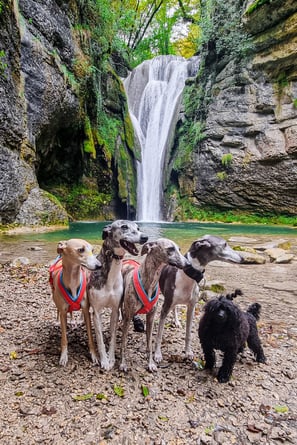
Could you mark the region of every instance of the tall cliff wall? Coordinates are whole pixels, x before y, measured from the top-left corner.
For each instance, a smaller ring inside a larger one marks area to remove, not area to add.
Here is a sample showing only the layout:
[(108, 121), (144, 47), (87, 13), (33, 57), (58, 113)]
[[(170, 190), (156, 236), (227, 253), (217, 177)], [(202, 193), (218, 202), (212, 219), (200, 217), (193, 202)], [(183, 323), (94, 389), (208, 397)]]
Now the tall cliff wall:
[[(111, 63), (108, 68), (102, 71), (103, 50), (98, 42), (93, 42), (91, 32), (92, 11), (87, 13), (87, 3), (77, 1), (47, 0), (7, 0), (1, 2), (0, 23), (0, 223), (45, 224), (64, 222), (68, 220), (68, 215), (57, 199), (44, 190), (54, 190), (56, 186), (68, 184), (70, 187), (84, 181), (98, 193), (102, 192), (115, 200), (107, 202), (107, 214), (112, 215), (122, 206), (126, 211), (126, 202), (135, 200), (133, 139), (122, 85)], [(98, 119), (106, 114), (116, 122), (107, 137), (113, 132), (113, 141), (109, 144), (104, 134), (100, 133)], [(94, 210), (97, 217), (103, 217), (99, 205)], [(126, 196), (128, 188), (131, 196)]]
[[(193, 89), (199, 90), (199, 84), (203, 84), (204, 119), (200, 122), (203, 132), (202, 140), (195, 148), (191, 161), (178, 173), (172, 171), (171, 180), (177, 180), (181, 196), (190, 197), (194, 205), (219, 209), (234, 209), (270, 213), (297, 214), (297, 3), (293, 0), (275, 0), (256, 8), (253, 12), (244, 14), (242, 20), (253, 41), (253, 55), (241, 64), (231, 60), (221, 68), (221, 61), (210, 62), (200, 77), (196, 81)], [(256, 2), (250, 2), (245, 5), (245, 11), (250, 6)]]

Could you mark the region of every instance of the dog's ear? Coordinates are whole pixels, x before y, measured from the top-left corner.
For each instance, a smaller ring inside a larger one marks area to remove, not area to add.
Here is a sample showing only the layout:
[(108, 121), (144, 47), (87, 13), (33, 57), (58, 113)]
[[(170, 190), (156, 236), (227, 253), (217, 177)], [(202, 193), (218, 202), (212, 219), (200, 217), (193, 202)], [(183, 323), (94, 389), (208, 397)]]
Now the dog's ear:
[(109, 226), (105, 226), (103, 229), (102, 234), (102, 239), (104, 240), (108, 237), (110, 232), (111, 232), (111, 225), (107, 225)]
[(199, 248), (206, 247), (211, 247), (211, 243), (206, 239), (198, 239), (198, 240), (194, 242), (195, 247), (199, 249)]
[(142, 247), (141, 251), (141, 255), (144, 255), (149, 253), (152, 249), (155, 244), (154, 242), (146, 242)]
[(58, 254), (62, 254), (63, 250), (65, 249), (67, 245), (67, 241), (59, 241), (58, 245), (57, 246), (57, 252)]

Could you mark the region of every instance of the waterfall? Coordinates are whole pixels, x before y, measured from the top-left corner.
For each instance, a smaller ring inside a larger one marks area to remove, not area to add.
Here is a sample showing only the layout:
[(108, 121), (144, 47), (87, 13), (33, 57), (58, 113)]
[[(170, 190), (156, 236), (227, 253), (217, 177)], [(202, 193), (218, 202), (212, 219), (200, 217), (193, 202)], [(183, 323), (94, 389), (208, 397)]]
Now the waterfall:
[(124, 81), (124, 86), (127, 94), (129, 110), (136, 138), (141, 150), (141, 162), (137, 162), (137, 219), (145, 221), (158, 221), (162, 220), (163, 188), (163, 176), (166, 153), (173, 141), (175, 128), (178, 118), (182, 94), (186, 78), (196, 75), (198, 67), (198, 58), (186, 59), (176, 56), (159, 56), (151, 60), (145, 61), (134, 69)]

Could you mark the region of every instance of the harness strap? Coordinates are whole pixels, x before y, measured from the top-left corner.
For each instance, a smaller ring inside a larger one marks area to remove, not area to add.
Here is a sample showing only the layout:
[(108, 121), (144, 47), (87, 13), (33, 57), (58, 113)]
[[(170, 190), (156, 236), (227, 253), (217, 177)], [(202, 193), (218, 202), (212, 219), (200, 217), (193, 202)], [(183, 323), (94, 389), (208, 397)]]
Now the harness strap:
[(158, 301), (160, 290), (159, 284), (157, 283), (153, 294), (150, 299), (144, 288), (142, 283), (139, 270), (140, 264), (136, 260), (132, 259), (123, 259), (123, 265), (127, 264), (134, 268), (133, 275), (133, 283), (136, 294), (138, 298), (142, 305), (142, 307), (137, 311), (135, 315), (138, 314), (146, 314), (150, 312)]
[(49, 272), (50, 276), (49, 277), (49, 282), (54, 290), (54, 283), (53, 278), (54, 274), (58, 274), (58, 287), (62, 295), (69, 306), (68, 308), (68, 312), (76, 311), (80, 310), (81, 306), (81, 302), (84, 296), (86, 290), (87, 282), (87, 278), (85, 270), (81, 268), (80, 273), (80, 284), (78, 289), (76, 295), (73, 296), (66, 288), (63, 282), (63, 273), (62, 258), (58, 257), (54, 263), (50, 267)]

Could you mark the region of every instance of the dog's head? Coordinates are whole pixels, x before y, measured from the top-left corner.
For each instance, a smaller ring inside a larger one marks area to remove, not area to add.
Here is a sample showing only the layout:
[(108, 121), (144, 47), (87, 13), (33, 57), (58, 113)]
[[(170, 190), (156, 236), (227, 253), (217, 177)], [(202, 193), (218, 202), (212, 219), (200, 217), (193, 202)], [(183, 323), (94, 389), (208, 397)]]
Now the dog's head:
[(133, 255), (138, 255), (138, 250), (135, 243), (144, 244), (148, 240), (148, 236), (141, 232), (137, 224), (134, 222), (127, 220), (117, 220), (103, 228), (102, 239), (109, 245), (111, 249), (117, 247), (121, 247)]
[(203, 237), (193, 242), (187, 254), (187, 257), (193, 266), (206, 266), (210, 262), (216, 260), (224, 261), (226, 262), (241, 263), (243, 259), (240, 254), (232, 249), (228, 244), (225, 239), (217, 236), (209, 235), (204, 235)]
[(86, 241), (82, 239), (70, 239), (66, 241), (60, 241), (57, 246), (57, 253), (62, 256), (63, 262), (75, 265), (83, 266), (90, 270), (94, 270), (98, 269), (102, 267), (101, 263), (93, 252), (93, 246)]
[(204, 307), (204, 315), (207, 319), (208, 323), (210, 327), (222, 328), (226, 329), (230, 327), (234, 328), (239, 325), (240, 321), (240, 317), (241, 311), (239, 307), (234, 304), (232, 300), (223, 296), (218, 297), (220, 298), (215, 298), (209, 301)]
[(158, 240), (150, 242), (144, 244), (141, 251), (141, 255), (145, 255), (145, 254), (154, 256), (154, 258), (158, 263), (162, 263), (170, 265), (175, 266), (181, 269), (189, 265), (188, 260), (181, 254), (180, 249), (176, 243), (169, 239), (165, 238), (159, 238)]

